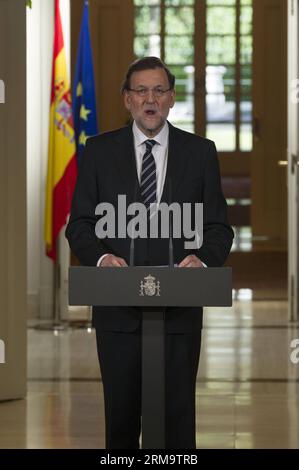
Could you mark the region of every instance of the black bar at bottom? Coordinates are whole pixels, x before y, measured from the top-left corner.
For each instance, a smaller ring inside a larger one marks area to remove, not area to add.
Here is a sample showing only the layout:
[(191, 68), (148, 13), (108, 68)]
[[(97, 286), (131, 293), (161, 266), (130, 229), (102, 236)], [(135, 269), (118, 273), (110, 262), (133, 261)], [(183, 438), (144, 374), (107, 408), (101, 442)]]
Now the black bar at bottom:
[(165, 449), (165, 346), (164, 309), (145, 309), (143, 311), (142, 338), (142, 449)]

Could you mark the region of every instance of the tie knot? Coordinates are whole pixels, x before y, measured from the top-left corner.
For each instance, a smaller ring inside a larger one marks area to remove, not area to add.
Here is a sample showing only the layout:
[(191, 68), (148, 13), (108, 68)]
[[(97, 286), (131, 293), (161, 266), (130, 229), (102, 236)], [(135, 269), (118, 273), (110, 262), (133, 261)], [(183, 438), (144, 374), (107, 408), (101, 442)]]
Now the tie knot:
[(146, 147), (146, 149), (147, 151), (151, 151), (153, 147), (156, 143), (156, 141), (154, 140), (149, 139), (145, 141)]

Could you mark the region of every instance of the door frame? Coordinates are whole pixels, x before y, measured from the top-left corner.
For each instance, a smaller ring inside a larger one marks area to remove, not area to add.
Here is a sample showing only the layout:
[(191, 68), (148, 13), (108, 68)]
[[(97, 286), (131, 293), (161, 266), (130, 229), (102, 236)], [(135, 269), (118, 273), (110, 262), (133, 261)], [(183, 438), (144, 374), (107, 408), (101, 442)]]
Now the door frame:
[(288, 181), (288, 301), (288, 317), (290, 321), (298, 321), (298, 237), (298, 151), (298, 133), (299, 121), (298, 117), (299, 105), (298, 79), (299, 67), (298, 55), (299, 25), (298, 17), (299, 13), (299, 0), (288, 0), (288, 104), (288, 138), (287, 161), (288, 169), (287, 173)]

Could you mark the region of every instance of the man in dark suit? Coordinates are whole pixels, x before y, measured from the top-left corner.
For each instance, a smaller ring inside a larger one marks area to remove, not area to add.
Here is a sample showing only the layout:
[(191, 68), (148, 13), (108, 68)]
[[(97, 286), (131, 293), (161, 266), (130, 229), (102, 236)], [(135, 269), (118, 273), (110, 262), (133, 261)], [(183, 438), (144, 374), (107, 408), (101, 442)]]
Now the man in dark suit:
[[(69, 222), (66, 233), (71, 249), (83, 265), (104, 267), (108, 266), (127, 267), (130, 255), (130, 237), (97, 239), (95, 227), (99, 217), (95, 215), (95, 208), (101, 202), (107, 202), (117, 207), (118, 195), (126, 195), (127, 203), (142, 202), (149, 211), (152, 203), (166, 202), (189, 203), (203, 203), (203, 244), (199, 249), (185, 250), (184, 237), (174, 239), (174, 262), (180, 267), (220, 267), (225, 261), (231, 248), (233, 233), (228, 223), (226, 203), (222, 193), (216, 149), (212, 141), (186, 132), (172, 126), (166, 119), (175, 102), (174, 77), (159, 58), (147, 57), (136, 61), (129, 68), (122, 89), (125, 107), (130, 111), (134, 121), (132, 125), (88, 139), (79, 173)], [(139, 308), (93, 307), (93, 323), (96, 329), (97, 345), (104, 390), (107, 448), (138, 448), (141, 423), (141, 313)], [(167, 308), (165, 315), (166, 394), (166, 448), (195, 448), (195, 389), (201, 342), (202, 308)], [(135, 239), (135, 265), (168, 265), (168, 239), (148, 237)], [(172, 191), (170, 202), (168, 188), (171, 180)]]

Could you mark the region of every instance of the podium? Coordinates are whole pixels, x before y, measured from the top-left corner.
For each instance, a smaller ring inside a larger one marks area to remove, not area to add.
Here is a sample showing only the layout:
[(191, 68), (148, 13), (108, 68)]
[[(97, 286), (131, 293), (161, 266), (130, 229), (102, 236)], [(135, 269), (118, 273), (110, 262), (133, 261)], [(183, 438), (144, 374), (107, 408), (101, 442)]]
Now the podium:
[(231, 268), (178, 268), (147, 266), (134, 266), (121, 268), (71, 267), (69, 271), (69, 305), (111, 306), (129, 306), (140, 307), (142, 311), (142, 449), (165, 449), (165, 343), (164, 339), (165, 327), (165, 308), (171, 307), (232, 306), (232, 289)]

